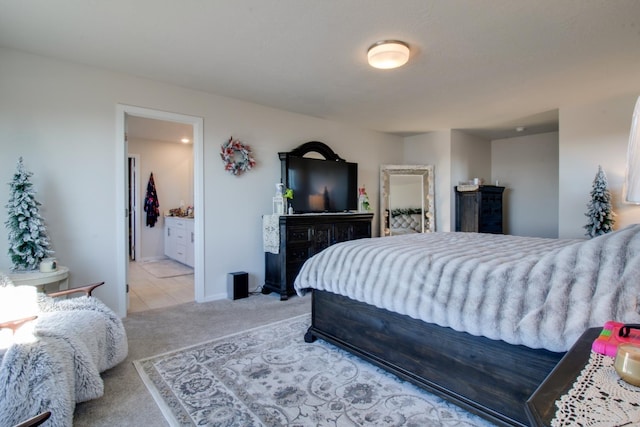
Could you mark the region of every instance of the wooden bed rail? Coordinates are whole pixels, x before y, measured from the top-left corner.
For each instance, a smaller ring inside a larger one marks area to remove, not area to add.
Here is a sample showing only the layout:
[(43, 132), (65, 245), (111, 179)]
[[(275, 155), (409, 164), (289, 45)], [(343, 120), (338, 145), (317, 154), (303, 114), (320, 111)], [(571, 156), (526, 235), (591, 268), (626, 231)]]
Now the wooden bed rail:
[(42, 413), (27, 420), (13, 427), (35, 427), (40, 425), (50, 418), (51, 414), (50, 410), (43, 413)]
[(69, 289), (53, 292), (47, 293), (47, 295), (54, 298), (73, 294), (83, 292), (87, 296), (92, 296), (92, 291), (106, 282), (102, 281), (104, 282), (99, 282), (87, 285)]
[(23, 325), (28, 322), (36, 319), (37, 317), (38, 316), (34, 315), (32, 316), (31, 316), (19, 319), (15, 319), (3, 322), (0, 323), (0, 329), (11, 329), (15, 335), (16, 330), (20, 328)]

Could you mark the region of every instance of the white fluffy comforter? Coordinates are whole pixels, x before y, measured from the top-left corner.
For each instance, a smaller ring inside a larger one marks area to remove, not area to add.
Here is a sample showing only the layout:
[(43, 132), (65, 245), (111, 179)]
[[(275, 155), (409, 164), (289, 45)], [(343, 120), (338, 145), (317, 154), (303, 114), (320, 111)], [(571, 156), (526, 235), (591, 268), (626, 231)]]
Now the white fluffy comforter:
[(442, 232), (356, 240), (331, 246), (307, 261), (295, 281), (295, 288), (301, 296), (310, 288), (329, 291), (382, 308), (460, 331), (535, 348), (545, 348), (552, 351), (567, 351), (586, 328), (601, 326), (608, 320), (640, 323), (639, 303), (640, 291), (640, 225), (633, 226), (589, 240), (564, 240), (471, 233)]
[(38, 318), (30, 325), (23, 326), (16, 334), (15, 343), (3, 352), (0, 368), (0, 426), (12, 426), (42, 412), (51, 411), (52, 415), (46, 425), (54, 427), (71, 426), (76, 403), (100, 397), (103, 393), (103, 382), (99, 373), (123, 361), (128, 351), (126, 334), (121, 321), (106, 305), (92, 297), (82, 297), (56, 301), (40, 295)]

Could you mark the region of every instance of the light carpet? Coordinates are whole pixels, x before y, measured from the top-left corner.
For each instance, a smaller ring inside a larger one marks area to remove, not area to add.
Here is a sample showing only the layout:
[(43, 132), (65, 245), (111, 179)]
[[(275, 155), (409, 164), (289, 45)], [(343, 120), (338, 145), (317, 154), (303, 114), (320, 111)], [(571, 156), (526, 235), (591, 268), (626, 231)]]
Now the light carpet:
[(165, 260), (149, 261), (140, 263), (140, 267), (157, 278), (165, 278), (193, 274), (194, 272), (193, 268), (170, 259), (163, 259)]
[(136, 361), (134, 365), (171, 426), (386, 426), (488, 426), (492, 424), (414, 386), (320, 339), (311, 344), (304, 342), (304, 334), (310, 324), (310, 315), (300, 316), (235, 334), (197, 345)]

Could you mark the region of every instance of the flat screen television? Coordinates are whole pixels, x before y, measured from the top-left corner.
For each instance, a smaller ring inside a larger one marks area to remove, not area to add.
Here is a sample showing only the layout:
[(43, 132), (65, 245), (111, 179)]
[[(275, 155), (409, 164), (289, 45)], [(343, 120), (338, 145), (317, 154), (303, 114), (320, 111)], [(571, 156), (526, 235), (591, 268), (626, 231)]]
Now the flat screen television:
[(357, 163), (290, 156), (288, 160), (287, 174), (285, 185), (293, 190), (293, 199), (288, 201), (296, 213), (344, 212), (357, 210), (358, 188), (357, 178), (358, 172), (358, 167)]

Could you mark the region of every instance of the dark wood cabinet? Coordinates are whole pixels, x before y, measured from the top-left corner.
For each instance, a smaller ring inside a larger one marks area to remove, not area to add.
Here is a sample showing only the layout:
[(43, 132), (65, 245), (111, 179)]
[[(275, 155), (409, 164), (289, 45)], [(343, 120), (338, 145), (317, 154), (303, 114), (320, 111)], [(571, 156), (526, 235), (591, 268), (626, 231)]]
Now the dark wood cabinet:
[(481, 185), (468, 191), (460, 191), (467, 190), (464, 186), (457, 186), (455, 189), (456, 196), (455, 200), (456, 210), (455, 231), (503, 234), (503, 197), (504, 187), (485, 185)]
[(278, 254), (265, 252), (265, 283), (263, 287), (263, 293), (278, 292), (282, 301), (295, 293), (293, 286), (294, 281), (303, 264), (307, 259), (326, 248), (336, 243), (363, 238), (371, 238), (373, 213), (354, 213), (352, 214), (318, 214), (284, 215), (279, 217), (279, 229), (280, 241)]

